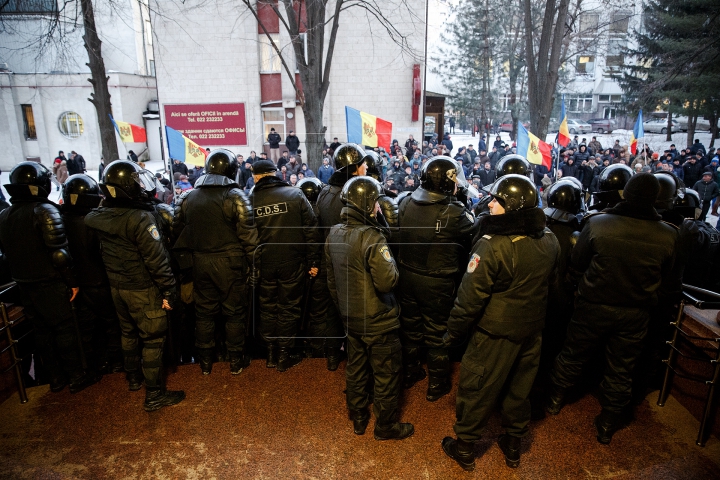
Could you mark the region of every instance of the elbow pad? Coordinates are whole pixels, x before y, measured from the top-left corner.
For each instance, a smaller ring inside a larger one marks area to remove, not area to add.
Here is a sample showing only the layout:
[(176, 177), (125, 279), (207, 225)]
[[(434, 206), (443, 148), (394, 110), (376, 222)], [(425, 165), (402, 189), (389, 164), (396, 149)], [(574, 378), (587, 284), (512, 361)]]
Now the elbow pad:
[(60, 212), (53, 204), (47, 203), (40, 203), (34, 208), (35, 220), (36, 224), (40, 227), (45, 245), (51, 250), (67, 247), (67, 241), (64, 224)]
[(382, 213), (387, 223), (390, 228), (397, 228), (399, 225), (398, 210), (398, 206), (390, 197), (382, 195), (384, 196), (379, 197), (378, 200)]
[(53, 266), (59, 270), (62, 271), (72, 268), (72, 258), (67, 250), (63, 248), (56, 250), (52, 252), (51, 258)]
[(234, 188), (228, 191), (226, 199), (224, 203), (224, 208), (226, 216), (234, 223), (250, 226), (254, 224), (253, 213), (250, 201), (244, 193), (239, 188)]

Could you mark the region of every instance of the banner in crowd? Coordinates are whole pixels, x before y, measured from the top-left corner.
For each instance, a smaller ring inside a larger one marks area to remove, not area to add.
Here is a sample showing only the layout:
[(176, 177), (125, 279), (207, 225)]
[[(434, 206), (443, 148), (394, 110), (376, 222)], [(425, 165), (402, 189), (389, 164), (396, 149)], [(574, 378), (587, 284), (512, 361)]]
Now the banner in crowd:
[(569, 131), (567, 123), (567, 117), (564, 100), (564, 94), (561, 101), (561, 111), (558, 138), (557, 143), (564, 147), (567, 147), (571, 140)]
[(111, 120), (123, 143), (141, 143), (147, 141), (146, 130), (142, 127), (125, 122), (117, 121), (109, 114)]
[(348, 142), (371, 147), (383, 147), (389, 152), (392, 139), (392, 123), (367, 113), (346, 106), (346, 125)]
[(643, 119), (642, 110), (640, 110), (631, 136), (630, 145), (630, 149), (633, 156), (637, 154), (638, 141), (640, 138), (644, 138)]
[(177, 159), (185, 163), (189, 163), (198, 166), (204, 166), (207, 155), (206, 150), (173, 128), (166, 126), (166, 138), (168, 146), (168, 153), (171, 159)]
[(528, 131), (519, 121), (518, 123), (517, 154), (524, 156), (530, 163), (537, 165), (545, 165), (550, 171), (552, 167), (552, 162), (551, 145), (541, 140), (536, 136)]

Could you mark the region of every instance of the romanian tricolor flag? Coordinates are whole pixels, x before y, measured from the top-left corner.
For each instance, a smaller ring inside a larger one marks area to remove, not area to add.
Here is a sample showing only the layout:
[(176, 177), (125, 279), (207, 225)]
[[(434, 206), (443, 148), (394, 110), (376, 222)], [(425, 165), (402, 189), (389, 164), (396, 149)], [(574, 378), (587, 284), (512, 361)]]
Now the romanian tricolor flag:
[(636, 155), (638, 145), (638, 141), (640, 138), (644, 138), (643, 121), (642, 110), (640, 110), (631, 136), (630, 144), (630, 148), (632, 155)]
[(392, 123), (369, 114), (346, 106), (346, 123), (348, 142), (371, 147), (383, 147), (388, 151), (390, 150), (392, 131)]
[(168, 152), (171, 159), (177, 159), (182, 162), (189, 163), (196, 165), (204, 166), (207, 155), (206, 150), (188, 138), (184, 136), (178, 131), (166, 125), (166, 136), (168, 147)]
[(117, 121), (110, 115), (110, 118), (115, 128), (120, 136), (123, 143), (141, 143), (147, 141), (146, 132), (144, 128), (129, 123)]
[(559, 130), (557, 143), (566, 148), (571, 139), (567, 123), (567, 117), (564, 100), (564, 94), (561, 101), (561, 110)]
[(550, 170), (552, 166), (552, 162), (551, 145), (541, 140), (530, 132), (519, 122), (518, 127), (517, 153), (525, 157), (530, 163), (538, 165), (545, 165)]

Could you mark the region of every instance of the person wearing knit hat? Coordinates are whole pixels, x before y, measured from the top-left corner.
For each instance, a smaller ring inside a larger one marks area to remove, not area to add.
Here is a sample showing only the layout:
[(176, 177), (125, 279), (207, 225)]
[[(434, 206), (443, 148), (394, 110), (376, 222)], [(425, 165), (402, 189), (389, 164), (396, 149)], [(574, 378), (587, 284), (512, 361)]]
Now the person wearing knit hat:
[(702, 208), (699, 220), (704, 222), (712, 202), (717, 198), (720, 191), (718, 185), (714, 180), (714, 174), (710, 171), (704, 171), (701, 178), (692, 187), (698, 194), (702, 203)]
[(678, 233), (677, 229), (663, 222), (653, 206), (660, 189), (659, 183), (653, 174), (637, 173), (626, 184), (623, 193), (624, 200), (611, 208), (587, 217), (585, 225), (572, 252), (570, 270), (580, 274), (573, 315), (567, 330), (567, 339), (550, 372), (550, 388), (545, 407), (550, 414), (557, 415), (564, 405), (567, 390), (582, 377), (583, 366), (600, 346), (606, 357), (606, 368), (599, 395), (602, 412), (595, 418), (596, 438), (600, 443), (609, 444), (614, 433), (631, 421), (632, 373), (643, 346), (643, 340), (647, 333), (651, 311), (658, 306), (658, 301), (673, 300), (680, 290), (682, 278), (673, 271)]

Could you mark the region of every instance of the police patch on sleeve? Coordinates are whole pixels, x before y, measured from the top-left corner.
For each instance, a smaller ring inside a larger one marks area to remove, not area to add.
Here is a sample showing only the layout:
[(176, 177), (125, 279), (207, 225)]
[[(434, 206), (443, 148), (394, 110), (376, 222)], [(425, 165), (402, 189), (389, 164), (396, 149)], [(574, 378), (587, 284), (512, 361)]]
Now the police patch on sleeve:
[(388, 246), (383, 246), (380, 251), (384, 259), (389, 262), (392, 262), (392, 256)]
[(153, 238), (154, 240), (159, 241), (160, 239), (160, 234), (156, 226), (157, 225), (151, 225), (151, 226), (147, 228), (147, 230)]
[(473, 273), (479, 264), (481, 259), (481, 257), (477, 254), (472, 254), (471, 258), (467, 267), (467, 272), (469, 273)]

